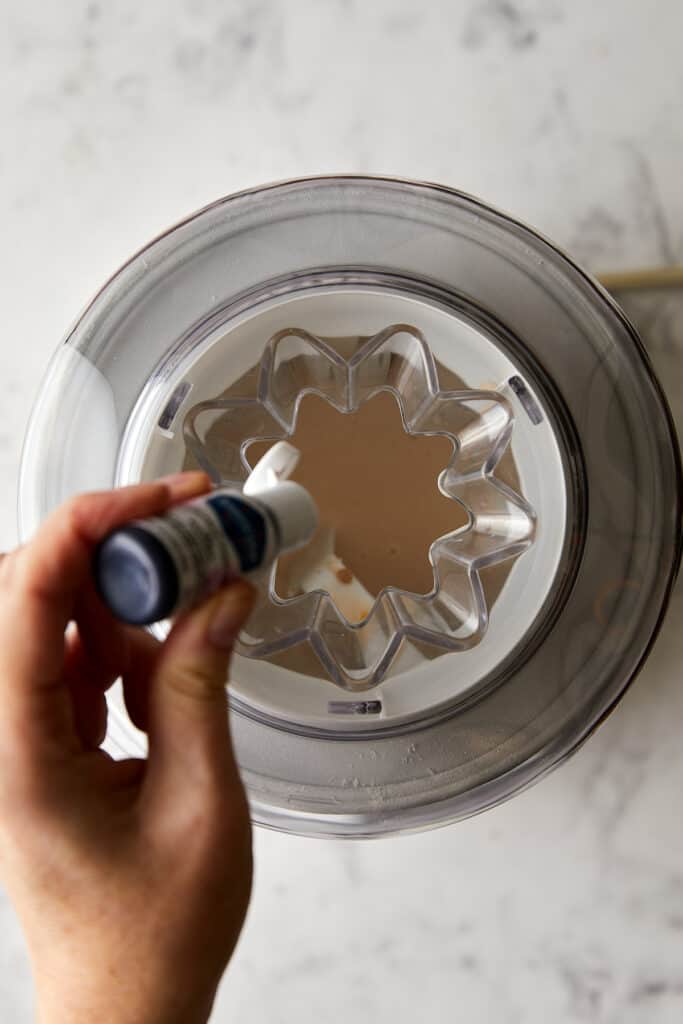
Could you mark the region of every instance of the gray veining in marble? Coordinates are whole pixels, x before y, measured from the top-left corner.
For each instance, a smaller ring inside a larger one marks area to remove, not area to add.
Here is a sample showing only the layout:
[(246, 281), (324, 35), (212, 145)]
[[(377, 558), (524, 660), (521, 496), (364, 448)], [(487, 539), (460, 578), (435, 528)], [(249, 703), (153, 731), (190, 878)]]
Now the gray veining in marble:
[[(0, 366), (5, 398), (0, 426), (0, 543), (13, 544), (15, 483), (25, 419), (48, 357), (85, 301), (127, 255), (177, 218), (228, 191), (285, 176), (341, 170), (389, 173), (442, 181), (479, 195), (535, 225), (596, 271), (683, 260), (683, 60), (683, 5), (677, 0), (648, 4), (625, 0), (436, 0), (199, 0), (0, 2), (0, 296), (3, 320)], [(663, 632), (644, 673), (612, 717), (571, 762), (511, 803), (456, 827), (406, 839), (344, 845), (258, 833), (255, 898), (245, 933), (220, 995), (213, 1020), (254, 1024), (439, 1021), (509, 1024), (672, 1024), (683, 1019), (683, 777), (682, 594), (679, 588)], [(683, 298), (652, 294), (628, 299), (683, 428)], [(31, 1020), (30, 976), (20, 933), (7, 901), (0, 900), (0, 1003), (3, 1021)]]

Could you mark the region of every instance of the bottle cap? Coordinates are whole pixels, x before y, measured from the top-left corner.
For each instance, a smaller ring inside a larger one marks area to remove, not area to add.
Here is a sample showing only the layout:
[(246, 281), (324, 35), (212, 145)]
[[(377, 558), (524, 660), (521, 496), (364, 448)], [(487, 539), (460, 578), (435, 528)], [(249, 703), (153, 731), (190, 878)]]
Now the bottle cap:
[(151, 623), (166, 617), (172, 612), (178, 597), (179, 583), (175, 566), (169, 553), (158, 538), (133, 522), (115, 530), (99, 544), (94, 557), (94, 574), (97, 588), (101, 597), (118, 618), (125, 622), (138, 625)]
[(305, 488), (293, 481), (283, 481), (252, 496), (262, 504), (267, 506), (277, 521), (279, 529), (281, 550), (286, 550), (302, 546), (310, 540), (318, 525), (318, 512), (314, 500)]

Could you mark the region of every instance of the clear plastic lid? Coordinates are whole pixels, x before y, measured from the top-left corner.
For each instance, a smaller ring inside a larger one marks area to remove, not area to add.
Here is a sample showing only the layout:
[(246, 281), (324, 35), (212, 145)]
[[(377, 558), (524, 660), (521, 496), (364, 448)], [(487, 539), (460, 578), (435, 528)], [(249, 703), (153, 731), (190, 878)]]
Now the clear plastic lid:
[[(261, 454), (279, 440), (302, 448), (301, 464), (284, 472), (308, 486), (328, 518), (311, 548), (262, 576), (258, 606), (240, 639), (231, 680), (234, 739), (256, 822), (291, 831), (324, 835), (369, 835), (426, 827), (474, 813), (508, 796), (569, 754), (613, 706), (640, 666), (656, 633), (679, 561), (680, 475), (677, 444), (664, 399), (634, 330), (607, 294), (566, 257), (528, 228), (470, 198), (442, 187), (385, 179), (343, 177), (287, 182), (226, 198), (183, 222), (139, 253), (110, 280), (83, 314), (49, 366), (27, 435), (20, 486), (20, 529), (25, 538), (54, 505), (75, 492), (201, 465), (218, 484), (242, 487)], [(114, 705), (110, 739), (127, 754), (138, 752), (142, 739)]]

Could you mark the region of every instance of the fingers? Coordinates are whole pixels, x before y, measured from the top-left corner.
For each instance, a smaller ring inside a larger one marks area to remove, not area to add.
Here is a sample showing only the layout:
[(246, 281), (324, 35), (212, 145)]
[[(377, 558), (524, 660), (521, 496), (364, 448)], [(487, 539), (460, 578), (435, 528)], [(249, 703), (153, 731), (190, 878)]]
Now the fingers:
[(66, 502), (47, 518), (31, 542), (15, 553), (12, 577), (24, 597), (67, 600), (70, 604), (81, 586), (89, 579), (93, 549), (112, 529), (131, 519), (162, 514), (172, 503), (185, 500), (207, 489), (208, 476), (202, 471), (169, 476), (153, 483), (129, 486), (110, 491), (82, 494)]
[[(53, 683), (61, 671), (64, 629), (74, 613), (78, 592), (89, 582), (92, 553), (99, 540), (113, 528), (131, 518), (162, 512), (169, 502), (169, 494), (164, 484), (148, 484), (113, 492), (86, 494), (67, 502), (47, 519), (31, 542), (3, 563), (3, 569), (7, 568), (5, 599), (14, 615), (13, 624), (15, 673), (24, 681), (24, 690), (39, 689)], [(7, 615), (3, 617), (0, 632), (6, 632)]]
[(126, 627), (129, 632), (129, 654), (127, 667), (122, 677), (123, 693), (127, 712), (134, 725), (143, 732), (148, 732), (149, 720), (149, 698), (152, 681), (156, 673), (158, 661), (163, 647), (149, 632), (131, 627)]
[(192, 470), (169, 475), (161, 478), (158, 482), (165, 484), (170, 496), (169, 506), (181, 502), (187, 501), (212, 489), (212, 481), (206, 472), (199, 470)]
[(253, 607), (255, 592), (247, 582), (237, 580), (176, 622), (158, 657), (150, 693), (148, 713), (149, 767), (146, 782), (149, 790), (164, 793), (170, 800), (189, 785), (195, 792), (206, 783), (242, 790), (232, 751), (227, 713), (226, 687), (228, 667), (234, 641)]
[(88, 750), (100, 747), (106, 733), (107, 711), (105, 693), (123, 670), (130, 656), (129, 642), (122, 626), (115, 622), (105, 640), (104, 632), (98, 637), (92, 633), (94, 617), (101, 612), (98, 608), (94, 616), (92, 612), (78, 614), (67, 630), (63, 676), (71, 696), (73, 716), (77, 734), (84, 748)]
[[(107, 711), (104, 693), (119, 676), (126, 676), (130, 664), (134, 663), (139, 679), (139, 691), (133, 699), (134, 709), (131, 716), (135, 724), (142, 728), (145, 717), (147, 682), (153, 671), (152, 652), (156, 653), (160, 645), (152, 636), (140, 630), (128, 627), (117, 621), (99, 597), (93, 579), (89, 578), (77, 595), (74, 616), (77, 627), (67, 647), (65, 670), (72, 696), (77, 730), (86, 750), (100, 746), (106, 732)], [(162, 480), (169, 491), (171, 504), (193, 497), (211, 485), (205, 473), (183, 473)]]
[(70, 675), (68, 686), (72, 702), (75, 730), (83, 749), (88, 750), (96, 750), (103, 741), (106, 733), (107, 719), (107, 705), (104, 691), (96, 686), (88, 675), (82, 672), (74, 672)]
[(105, 736), (107, 719), (106, 690), (121, 676), (124, 699), (129, 716), (136, 727), (146, 733), (148, 718), (147, 710), (151, 679), (155, 673), (157, 659), (162, 646), (152, 635), (143, 630), (113, 621), (109, 642), (110, 654), (100, 661), (91, 643), (84, 643), (79, 619), (77, 629), (67, 631), (67, 647), (65, 663), (65, 675), (73, 700), (77, 730), (85, 748), (94, 749), (101, 744)]
[(71, 500), (51, 514), (30, 542), (0, 562), (0, 694), (4, 712), (0, 719), (0, 744), (18, 730), (26, 747), (39, 753), (41, 740), (51, 745), (78, 746), (74, 707), (64, 675), (65, 628), (76, 611), (79, 595), (90, 586), (91, 561), (95, 546), (109, 531), (128, 520), (163, 513), (175, 500), (183, 500), (206, 489), (209, 479), (202, 473), (192, 473), (154, 483), (137, 485), (107, 492), (85, 494)]
[(90, 678), (97, 689), (104, 691), (125, 671), (129, 658), (129, 643), (127, 628), (116, 620), (97, 593), (94, 581), (91, 576), (79, 592), (75, 602), (74, 619), (78, 628), (68, 648), (65, 667), (66, 671), (79, 671)]
[(22, 598), (45, 604), (51, 599), (68, 603), (70, 611), (77, 592), (90, 577), (91, 559), (95, 547), (111, 530), (131, 519), (161, 514), (171, 505), (200, 493), (207, 489), (208, 477), (204, 472), (190, 472), (171, 476), (152, 483), (129, 486), (110, 491), (82, 494), (68, 501), (49, 516), (39, 529), (32, 541), (13, 554), (12, 577), (15, 588)]

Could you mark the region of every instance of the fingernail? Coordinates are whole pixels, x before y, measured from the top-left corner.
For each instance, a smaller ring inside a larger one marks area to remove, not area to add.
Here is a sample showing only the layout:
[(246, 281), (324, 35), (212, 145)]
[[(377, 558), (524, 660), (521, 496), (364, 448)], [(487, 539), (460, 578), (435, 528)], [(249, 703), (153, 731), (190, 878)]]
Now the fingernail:
[(252, 609), (255, 598), (255, 591), (246, 581), (237, 581), (223, 591), (211, 616), (209, 622), (207, 634), (209, 642), (215, 647), (222, 650), (228, 650), (232, 647), (242, 627), (246, 621)]
[(172, 474), (162, 477), (158, 481), (166, 486), (172, 500), (179, 500), (199, 494), (209, 489), (211, 484), (210, 479), (204, 471), (187, 471)]

